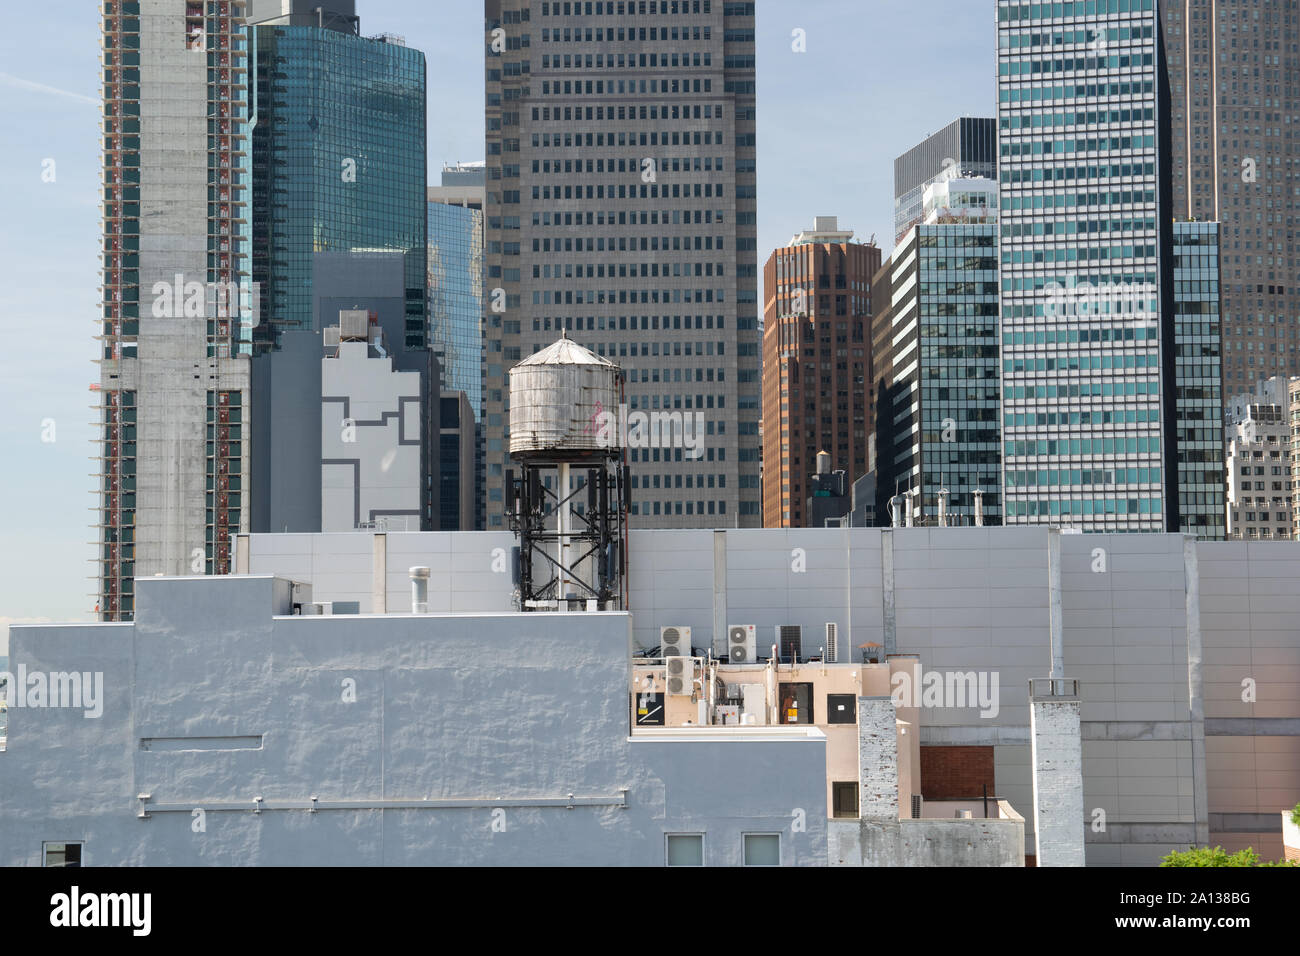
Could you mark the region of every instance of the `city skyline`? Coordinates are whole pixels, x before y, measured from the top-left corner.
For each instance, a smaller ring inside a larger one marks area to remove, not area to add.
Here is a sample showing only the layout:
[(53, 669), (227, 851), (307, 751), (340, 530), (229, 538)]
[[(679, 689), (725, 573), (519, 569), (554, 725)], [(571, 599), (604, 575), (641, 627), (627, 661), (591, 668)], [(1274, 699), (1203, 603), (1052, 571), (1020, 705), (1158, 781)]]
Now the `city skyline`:
[[(6, 43), (6, 72), (0, 76), (0, 106), (10, 127), (37, 131), (0, 159), (6, 182), (31, 186), (6, 191), (5, 261), (12, 271), (1, 292), (0, 307), (17, 328), (33, 329), (24, 352), (8, 351), (0, 362), (0, 434), (24, 469), (9, 471), (3, 482), (7, 500), (28, 503), (0, 514), (9, 544), (0, 593), (0, 630), (13, 618), (88, 618), (91, 602), (90, 391), (97, 278), (96, 243), (99, 226), (97, 119), (99, 21), (76, 4), (21, 10)], [(851, 3), (824, 4), (812, 9), (791, 4), (760, 4), (756, 25), (759, 165), (758, 255), (782, 243), (811, 214), (836, 214), (865, 240), (874, 233), (885, 253), (892, 220), (892, 161), (899, 151), (941, 128), (954, 115), (990, 115), (994, 103), (993, 10), (965, 2), (941, 3), (950, 31), (936, 37), (905, 3), (888, 2), (866, 23)], [(429, 57), (429, 165), (483, 159), (481, 10), (469, 5), (448, 10), (377, 0), (359, 5), (362, 35), (395, 32)], [(886, 79), (912, 69), (918, 44), (938, 71), (933, 84), (897, 84)], [(843, 92), (811, 104), (799, 89), (829, 82)], [(883, 77), (879, 84), (862, 83), (864, 52)], [(66, 29), (57, 33), (39, 28), (43, 18), (59, 14)], [(802, 30), (806, 53), (795, 53), (795, 30)], [(858, 118), (845, 127), (844, 113)]]

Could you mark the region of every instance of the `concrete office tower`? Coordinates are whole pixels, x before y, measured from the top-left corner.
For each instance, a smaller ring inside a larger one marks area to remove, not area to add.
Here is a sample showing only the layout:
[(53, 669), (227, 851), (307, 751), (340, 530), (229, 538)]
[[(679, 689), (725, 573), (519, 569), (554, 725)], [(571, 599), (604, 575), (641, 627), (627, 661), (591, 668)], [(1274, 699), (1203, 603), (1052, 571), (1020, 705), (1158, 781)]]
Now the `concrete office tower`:
[(923, 193), (926, 220), (910, 228), (874, 281), (871, 324), (874, 400), (872, 425), (876, 442), (876, 514), (883, 524), (891, 519), (890, 498), (903, 494), (905, 525), (975, 525), (977, 508), (982, 524), (1001, 524), (1001, 487), (999, 405), (997, 183), (985, 178), (956, 178), (932, 183)]
[[(1291, 425), (1287, 402), (1252, 401), (1252, 396), (1246, 395), (1233, 399), (1234, 412), (1230, 413), (1227, 430), (1227, 537), (1235, 539), (1293, 539), (1295, 530), (1292, 509), (1292, 468)], [(1281, 395), (1286, 396), (1286, 380), (1278, 376), (1268, 384), (1280, 386)]]
[[(252, 528), (268, 531), (320, 530), (322, 461), (329, 457), (320, 446), (323, 336), (345, 310), (373, 314), (395, 369), (420, 373), (420, 448), (425, 495), (416, 529), (435, 528), (438, 376), (427, 342), (425, 234), (426, 228), (425, 63), (423, 54), (389, 35), (362, 38), (350, 4), (316, 6), (285, 2), (254, 6), (253, 15), (268, 14), (249, 28), (255, 68), (249, 89), (258, 114), (253, 136), (253, 274), (263, 294), (263, 321), (257, 332), (253, 365), (252, 476)], [(272, 14), (289, 7), (289, 22)], [(313, 15), (304, 21), (300, 6)]]
[(1010, 524), (1050, 524), (1102, 531), (1178, 530), (1171, 200), (1169, 195), (1168, 96), (1156, 0), (1130, 0), (1124, 12), (1092, 13), (1097, 3), (1069, 0), (1060, 6), (1062, 17), (1040, 21), (1041, 5), (998, 1), (999, 120), (1005, 521)]
[(807, 482), (816, 469), (818, 451), (829, 451), (834, 467), (844, 470), (849, 485), (867, 472), (871, 392), (869, 324), (872, 277), (880, 267), (881, 253), (877, 246), (852, 242), (853, 231), (839, 229), (837, 217), (815, 217), (814, 228), (795, 234), (787, 246), (774, 250), (764, 266), (763, 397), (763, 523), (765, 527), (807, 527)]
[(1296, 539), (1300, 541), (1300, 376), (1290, 378), (1288, 385), (1288, 419), (1290, 426), (1290, 475), (1293, 494), (1292, 526)]
[(250, 529), (241, 484), (248, 471), (248, 446), (240, 436), (248, 406), (247, 348), (255, 303), (249, 282), (249, 195), (245, 41), (242, 4), (193, 0), (108, 0), (103, 5), (103, 273), (98, 417), (102, 432), (98, 449), (96, 610), (101, 620), (132, 620), (135, 576), (223, 573), (229, 569), (230, 536)]
[(1176, 352), (1176, 411), (1178, 467), (1177, 488), (1181, 530), (1208, 539), (1222, 539), (1225, 534), (1225, 499), (1222, 371), (1221, 364), (1222, 343), (1219, 250), (1220, 224), (1211, 222), (1174, 222), (1174, 317)]
[(379, 325), (370, 323), (366, 311), (341, 311), (338, 326), (326, 329), (326, 346), (333, 346), (321, 360), (320, 465), (320, 531), (352, 531), (361, 527), (408, 531), (420, 530), (423, 489), (421, 449), (424, 445), (421, 372), (395, 369)]
[(991, 118), (964, 117), (956, 120), (897, 158), (894, 164), (895, 204), (894, 243), (900, 242), (909, 229), (924, 219), (924, 193), (927, 186), (943, 178), (960, 177), (995, 178), (998, 166), (996, 121)]
[(1249, 390), (1263, 377), (1300, 374), (1300, 324), (1300, 286), (1294, 228), (1300, 209), (1300, 194), (1296, 190), (1294, 125), (1300, 121), (1300, 67), (1293, 55), (1300, 38), (1300, 20), (1292, 4), (1233, 0), (1209, 0), (1197, 3), (1167, 2), (1162, 4), (1172, 99), (1174, 216), (1222, 222), (1224, 357), (1224, 384), (1229, 394)]
[(485, 0), (487, 227), (485, 427), (488, 530), (503, 527), (508, 417), (506, 375), (510, 367), (554, 340), (560, 331), (628, 370), (628, 411), (698, 413), (706, 427), (704, 455), (691, 459), (682, 448), (631, 448), (632, 526), (680, 527), (760, 524), (759, 436), (760, 394), (756, 256), (754, 2), (691, 0), (568, 4), (535, 0)]
[[(468, 433), (457, 430), (458, 437), (470, 441), (471, 471), (454, 479), (456, 489), (472, 495), (475, 503), (467, 525), (457, 518), (452, 526), (441, 525), (442, 530), (480, 530), (484, 527), (482, 412), (482, 381), (484, 370), (483, 314), (485, 162), (444, 165), (440, 186), (428, 186), (427, 277), (431, 347), (443, 371), (444, 403), (446, 390), (463, 392), (468, 400), (473, 423)], [(440, 460), (440, 482), (448, 481), (447, 460)], [(440, 506), (444, 517), (450, 518), (448, 499), (443, 495)]]

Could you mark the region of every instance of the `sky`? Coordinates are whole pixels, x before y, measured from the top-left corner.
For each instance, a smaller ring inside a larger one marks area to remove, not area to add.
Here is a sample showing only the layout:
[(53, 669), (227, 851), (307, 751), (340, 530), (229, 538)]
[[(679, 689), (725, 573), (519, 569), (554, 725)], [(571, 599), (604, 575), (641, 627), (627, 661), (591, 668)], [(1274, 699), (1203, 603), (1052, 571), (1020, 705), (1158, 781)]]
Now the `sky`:
[[(99, 307), (99, 18), (88, 0), (46, 0), (7, 8), (6, 30), (0, 35), (0, 128), (7, 132), (0, 162), (0, 655), (6, 655), (10, 623), (91, 620), (93, 581), (92, 382), (98, 381), (93, 335)], [(892, 232), (893, 158), (961, 115), (994, 116), (995, 32), (993, 0), (757, 0), (758, 263), (819, 215), (834, 215), (863, 240), (874, 235), (887, 256)], [(481, 5), (473, 0), (357, 0), (362, 34), (396, 33), (427, 56), (429, 182), (436, 185), (443, 162), (482, 160), (483, 156), (483, 50)], [(795, 30), (803, 30), (805, 52), (793, 50)]]

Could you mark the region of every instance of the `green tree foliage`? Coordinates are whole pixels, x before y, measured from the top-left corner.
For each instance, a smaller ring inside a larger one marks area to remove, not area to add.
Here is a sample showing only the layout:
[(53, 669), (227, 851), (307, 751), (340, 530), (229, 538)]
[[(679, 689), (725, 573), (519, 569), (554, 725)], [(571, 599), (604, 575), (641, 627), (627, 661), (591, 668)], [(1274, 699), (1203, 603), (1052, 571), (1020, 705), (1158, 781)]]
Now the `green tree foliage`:
[(1212, 848), (1191, 848), (1186, 851), (1174, 851), (1164, 857), (1160, 865), (1164, 867), (1254, 867), (1293, 866), (1297, 865), (1296, 861), (1267, 861), (1261, 860), (1256, 850), (1248, 847), (1235, 853), (1230, 854), (1220, 846)]

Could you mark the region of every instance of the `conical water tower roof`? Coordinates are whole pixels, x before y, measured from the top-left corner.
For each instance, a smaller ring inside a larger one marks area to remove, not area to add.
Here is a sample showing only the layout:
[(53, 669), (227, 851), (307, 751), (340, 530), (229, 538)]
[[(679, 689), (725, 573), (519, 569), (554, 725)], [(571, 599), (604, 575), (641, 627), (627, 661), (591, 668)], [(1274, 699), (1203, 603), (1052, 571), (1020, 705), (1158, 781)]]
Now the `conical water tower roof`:
[(563, 335), (562, 337), (551, 345), (517, 363), (515, 367), (535, 365), (596, 365), (616, 367), (616, 364), (596, 354)]

